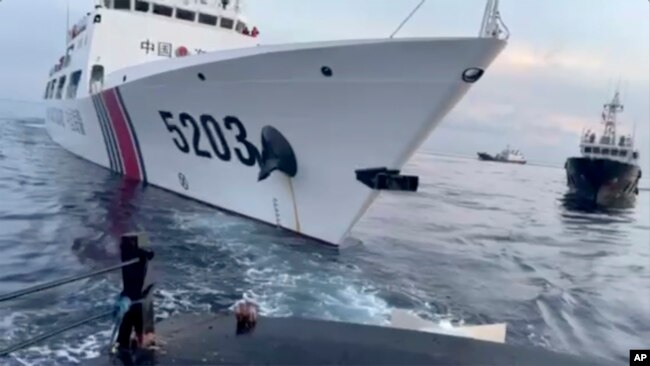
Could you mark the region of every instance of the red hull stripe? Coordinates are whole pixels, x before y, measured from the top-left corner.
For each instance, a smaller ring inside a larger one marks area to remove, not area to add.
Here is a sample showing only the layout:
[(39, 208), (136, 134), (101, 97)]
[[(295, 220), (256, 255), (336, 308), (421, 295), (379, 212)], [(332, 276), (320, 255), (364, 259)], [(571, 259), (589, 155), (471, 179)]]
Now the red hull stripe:
[(147, 175), (141, 150), (140, 145), (137, 134), (133, 126), (133, 124), (125, 104), (119, 88), (115, 88), (115, 95), (117, 99), (119, 106), (121, 107), (121, 111), (124, 116), (128, 126), (131, 133), (131, 139), (134, 144), (135, 150), (137, 154), (137, 159), (139, 164), (140, 176), (140, 181), (147, 182)]
[(114, 132), (117, 139), (118, 149), (122, 158), (123, 167), (123, 171), (126, 176), (133, 179), (142, 180), (143, 176), (140, 166), (139, 157), (133, 136), (133, 132), (130, 127), (123, 112), (123, 109), (117, 96), (115, 88), (102, 92), (102, 99), (106, 108)]

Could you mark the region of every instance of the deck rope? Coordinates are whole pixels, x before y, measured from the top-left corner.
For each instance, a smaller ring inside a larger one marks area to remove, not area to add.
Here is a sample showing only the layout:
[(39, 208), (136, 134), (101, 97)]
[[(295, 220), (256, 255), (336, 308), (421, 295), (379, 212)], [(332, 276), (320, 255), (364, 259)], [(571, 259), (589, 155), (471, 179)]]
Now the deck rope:
[(297, 233), (301, 233), (301, 229), (300, 224), (298, 211), (297, 206), (294, 189), (293, 186), (291, 177), (287, 176), (288, 181), (293, 205), (294, 212), (294, 216), (296, 227), (296, 231)]

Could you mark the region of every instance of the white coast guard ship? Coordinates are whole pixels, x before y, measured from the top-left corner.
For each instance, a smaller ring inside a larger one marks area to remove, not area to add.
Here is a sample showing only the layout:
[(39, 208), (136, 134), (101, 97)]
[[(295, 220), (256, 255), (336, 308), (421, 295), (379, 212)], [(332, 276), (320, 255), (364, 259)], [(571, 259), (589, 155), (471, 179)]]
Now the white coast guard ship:
[(207, 0), (102, 0), (70, 31), (67, 51), (50, 72), (45, 95), (47, 106), (46, 126), (53, 140), (74, 154), (123, 175), (249, 217), (338, 246), (381, 190), (416, 190), (418, 178), (399, 175), (399, 171), (445, 115), (478, 79), (505, 46), (508, 33), (499, 16), (498, 1), (488, 0), (478, 38), (436, 38), (380, 39), (275, 45), (260, 45), (260, 29), (242, 16), (238, 2)]

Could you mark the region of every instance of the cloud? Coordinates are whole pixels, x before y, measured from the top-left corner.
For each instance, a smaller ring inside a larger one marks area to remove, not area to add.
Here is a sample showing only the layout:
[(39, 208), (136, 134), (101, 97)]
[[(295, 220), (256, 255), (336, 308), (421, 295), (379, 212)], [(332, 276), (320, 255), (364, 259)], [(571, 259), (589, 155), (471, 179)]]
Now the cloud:
[(554, 126), (560, 131), (577, 135), (581, 133), (584, 128), (588, 126), (593, 126), (594, 122), (593, 119), (578, 115), (565, 114), (553, 112), (548, 114), (547, 119), (549, 125)]
[(622, 116), (620, 130), (628, 134), (633, 122), (637, 121), (637, 145), (641, 148), (643, 157), (648, 149), (648, 125), (639, 122), (649, 120), (647, 99), (648, 91), (647, 70), (637, 71), (648, 66), (633, 59), (625, 60), (631, 64), (627, 69), (612, 68), (617, 63), (596, 51), (577, 48), (568, 50), (559, 43), (554, 43), (544, 47), (535, 47), (528, 43), (519, 41), (510, 44), (490, 68), (485, 78), (461, 102), (445, 122), (446, 129), (493, 135), (492, 144), (502, 143), (521, 144), (523, 150), (546, 149), (549, 155), (540, 157), (560, 161), (567, 152), (573, 153), (580, 134), (584, 128), (600, 129), (599, 118), (602, 104), (612, 97), (616, 72), (621, 71), (623, 81), (630, 75), (637, 74), (642, 77), (632, 78), (622, 84), (626, 113)]
[(496, 121), (503, 120), (514, 114), (516, 110), (515, 106), (507, 103), (491, 102), (482, 101), (468, 105), (459, 111), (460, 116), (465, 119), (490, 124)]
[(635, 59), (633, 52), (629, 57), (613, 58), (599, 50), (576, 47), (567, 50), (561, 43), (553, 43), (545, 47), (520, 41), (511, 42), (488, 71), (486, 76), (459, 105), (449, 119), (455, 125), (467, 131), (488, 130), (500, 138), (508, 138), (527, 143), (561, 147), (570, 140), (573, 147), (583, 128), (593, 128), (600, 129), (599, 120), (602, 104), (611, 98), (619, 73), (623, 81), (621, 85), (626, 110), (621, 119), (620, 132), (630, 133), (634, 121), (637, 126), (637, 145), (642, 149), (642, 156), (646, 155), (650, 144), (648, 123), (641, 122), (650, 120), (648, 105), (648, 66), (647, 55)]
[(593, 127), (596, 121), (589, 116), (569, 111), (565, 112), (550, 110), (546, 108), (532, 106), (533, 103), (527, 103), (523, 100), (518, 103), (526, 107), (520, 108), (513, 104), (484, 101), (463, 106), (452, 117), (454, 121), (451, 127), (467, 130), (477, 130), (488, 131), (496, 134), (513, 133), (526, 138), (530, 141), (541, 141), (547, 144), (559, 141), (561, 135), (567, 135), (578, 136), (585, 127)]
[(584, 128), (589, 127), (594, 125), (594, 121), (581, 115), (541, 110), (530, 115), (521, 134), (527, 143), (544, 146), (553, 146), (558, 145), (568, 139), (574, 139), (577, 141)]
[(603, 50), (588, 50), (576, 48), (567, 50), (560, 46), (544, 48), (540, 47), (534, 47), (525, 43), (510, 43), (491, 68), (494, 73), (523, 76), (527, 74), (533, 77), (538, 77), (546, 75), (560, 75), (578, 81), (596, 83), (619, 78), (635, 83), (643, 83), (647, 84), (650, 79), (650, 73), (648, 69), (648, 63), (639, 62), (639, 58), (632, 56), (628, 58), (612, 58)]
[(505, 51), (500, 60), (499, 66), (505, 67), (512, 72), (513, 68), (524, 71), (532, 71), (542, 69), (561, 69), (582, 72), (592, 72), (601, 70), (603, 67), (603, 62), (601, 58), (596, 55), (592, 55), (575, 51), (571, 52), (560, 52), (556, 50), (550, 50), (546, 51), (533, 49), (527, 46), (516, 46)]

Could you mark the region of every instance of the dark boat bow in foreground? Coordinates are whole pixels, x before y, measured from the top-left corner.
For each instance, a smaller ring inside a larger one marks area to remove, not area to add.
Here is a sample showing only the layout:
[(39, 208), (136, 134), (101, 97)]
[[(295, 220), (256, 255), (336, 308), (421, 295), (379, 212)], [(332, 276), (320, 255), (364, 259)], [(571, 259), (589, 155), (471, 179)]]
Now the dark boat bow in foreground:
[(162, 353), (141, 352), (138, 357), (126, 362), (114, 359), (110, 362), (105, 356), (87, 363), (93, 365), (159, 364), (164, 365), (384, 365), (531, 365), (585, 365), (594, 366), (607, 364), (601, 360), (556, 353), (544, 349), (509, 345), (451, 336), (383, 327), (294, 318), (279, 319), (267, 318), (260, 319), (254, 329), (247, 333), (238, 335), (235, 317), (222, 315), (185, 315), (160, 323), (159, 332), (166, 342)]
[(598, 203), (605, 204), (612, 204), (620, 200), (632, 200), (638, 192), (638, 182), (641, 177), (641, 171), (637, 165), (618, 162), (605, 159), (593, 159), (582, 157), (574, 157), (568, 159), (566, 165), (568, 184), (573, 192), (579, 197)]
[(633, 136), (621, 136), (617, 138), (616, 129), (616, 115), (623, 110), (623, 106), (620, 102), (618, 91), (612, 101), (604, 106), (604, 110), (602, 114), (602, 122), (605, 126), (602, 135), (599, 140), (593, 131), (587, 131), (583, 134), (580, 146), (582, 157), (570, 157), (565, 164), (568, 185), (571, 193), (577, 197), (597, 204), (608, 205), (633, 201), (638, 192), (638, 183), (642, 175), (641, 171), (638, 165), (638, 151), (634, 150)]

